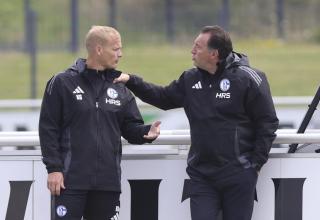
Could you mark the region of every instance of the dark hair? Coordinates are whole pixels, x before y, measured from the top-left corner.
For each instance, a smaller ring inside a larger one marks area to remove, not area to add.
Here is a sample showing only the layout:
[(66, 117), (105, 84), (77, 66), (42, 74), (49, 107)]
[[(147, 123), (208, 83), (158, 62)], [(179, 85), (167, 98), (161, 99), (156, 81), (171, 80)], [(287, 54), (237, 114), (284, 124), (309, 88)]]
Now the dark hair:
[(228, 33), (223, 29), (219, 26), (215, 25), (216, 26), (204, 26), (206, 27), (202, 28), (201, 33), (208, 33), (210, 34), (210, 38), (208, 39), (208, 43), (207, 45), (209, 49), (217, 49), (219, 53), (219, 58), (221, 59), (225, 59), (229, 54), (229, 53), (233, 51), (233, 48), (231, 39)]

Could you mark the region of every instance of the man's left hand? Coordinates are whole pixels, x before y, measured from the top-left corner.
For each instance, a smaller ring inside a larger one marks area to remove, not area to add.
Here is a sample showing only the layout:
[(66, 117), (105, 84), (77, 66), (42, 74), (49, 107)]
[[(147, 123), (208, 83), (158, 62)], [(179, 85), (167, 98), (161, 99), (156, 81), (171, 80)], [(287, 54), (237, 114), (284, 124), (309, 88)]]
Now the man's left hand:
[(157, 122), (152, 123), (151, 127), (148, 133), (148, 134), (143, 136), (145, 139), (152, 140), (156, 139), (160, 134), (160, 126), (161, 122), (159, 121), (155, 121)]

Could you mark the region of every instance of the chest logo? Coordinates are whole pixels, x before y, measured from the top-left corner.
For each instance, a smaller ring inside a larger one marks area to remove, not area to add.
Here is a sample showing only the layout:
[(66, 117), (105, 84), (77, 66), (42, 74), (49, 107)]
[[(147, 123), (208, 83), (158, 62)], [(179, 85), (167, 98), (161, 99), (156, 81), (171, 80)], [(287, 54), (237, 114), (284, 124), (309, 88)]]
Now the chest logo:
[(225, 78), (221, 80), (220, 83), (220, 87), (221, 91), (225, 92), (229, 90), (230, 86), (230, 81), (227, 79)]
[(82, 100), (82, 94), (84, 94), (84, 91), (79, 87), (81, 86), (77, 86), (77, 88), (73, 91), (73, 95), (74, 93), (76, 95), (76, 99), (78, 100)]
[(230, 81), (226, 78), (225, 78), (221, 80), (219, 85), (222, 92), (220, 93), (216, 93), (216, 98), (221, 99), (230, 99), (231, 95), (229, 91), (227, 94), (227, 92), (230, 88)]
[(109, 97), (110, 98), (106, 98), (106, 103), (108, 104), (120, 106), (121, 105), (121, 101), (116, 99), (118, 97), (118, 93), (115, 89), (111, 88), (108, 88), (107, 90), (107, 94)]
[(197, 83), (192, 86), (192, 89), (202, 89), (202, 86), (200, 81), (197, 82)]
[(118, 93), (115, 89), (111, 88), (108, 88), (107, 90), (107, 94), (110, 98), (115, 99), (118, 97)]

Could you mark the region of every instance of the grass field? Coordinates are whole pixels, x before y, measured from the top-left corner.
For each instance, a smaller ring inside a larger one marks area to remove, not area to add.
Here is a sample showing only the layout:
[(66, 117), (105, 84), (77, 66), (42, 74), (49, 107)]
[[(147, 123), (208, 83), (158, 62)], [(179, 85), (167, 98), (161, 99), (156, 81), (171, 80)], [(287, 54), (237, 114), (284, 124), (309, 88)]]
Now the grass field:
[[(307, 44), (285, 43), (270, 40), (266, 41), (236, 42), (234, 45), (235, 50), (246, 53), (249, 57), (252, 66), (262, 70), (266, 73), (269, 80), (273, 96), (311, 96), (315, 94), (316, 90), (320, 84), (320, 65), (318, 60), (320, 56), (320, 45), (312, 44)], [(164, 85), (172, 80), (177, 78), (184, 70), (190, 68), (192, 65), (190, 52), (191, 44), (184, 46), (155, 45), (143, 46), (135, 46), (131, 45), (123, 48), (124, 56), (120, 64), (119, 69), (126, 72), (135, 73), (142, 76), (147, 80)], [(30, 98), (30, 63), (27, 55), (20, 53), (6, 53), (2, 52), (0, 55), (0, 99)], [(78, 56), (84, 57), (85, 53), (73, 54), (58, 52), (42, 52), (38, 54), (38, 63), (37, 67), (38, 73), (38, 98), (41, 98), (46, 81), (54, 74), (64, 69), (73, 63)]]

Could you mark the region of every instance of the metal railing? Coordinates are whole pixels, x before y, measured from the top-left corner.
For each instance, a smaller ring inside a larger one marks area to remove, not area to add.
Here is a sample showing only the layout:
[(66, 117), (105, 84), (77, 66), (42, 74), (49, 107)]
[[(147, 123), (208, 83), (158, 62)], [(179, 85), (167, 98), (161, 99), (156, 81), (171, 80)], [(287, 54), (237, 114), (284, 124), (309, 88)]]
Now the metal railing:
[[(13, 100), (0, 100), (0, 109), (9, 109), (16, 108), (14, 109), (25, 108), (40, 108), (41, 106), (41, 99), (17, 99)], [(283, 97), (273, 97), (274, 104), (277, 106), (299, 106), (303, 105), (306, 106), (310, 104), (312, 100), (312, 96), (297, 96), (299, 97), (291, 96), (285, 96)], [(148, 104), (143, 102), (138, 98), (136, 98), (138, 106), (141, 107), (150, 107), (152, 106)]]
[[(307, 143), (316, 143), (320, 144), (320, 130), (315, 129), (311, 130), (307, 130), (307, 133), (301, 134), (295, 134), (296, 130), (292, 129), (281, 129), (276, 132), (277, 136), (274, 143), (279, 144), (287, 144), (296, 143), (300, 144)], [(0, 146), (39, 146), (39, 136), (37, 130), (32, 132), (0, 132)], [(189, 130), (162, 130), (160, 136), (150, 145), (190, 145), (190, 137)], [(122, 141), (123, 145), (129, 145), (123, 138)]]

